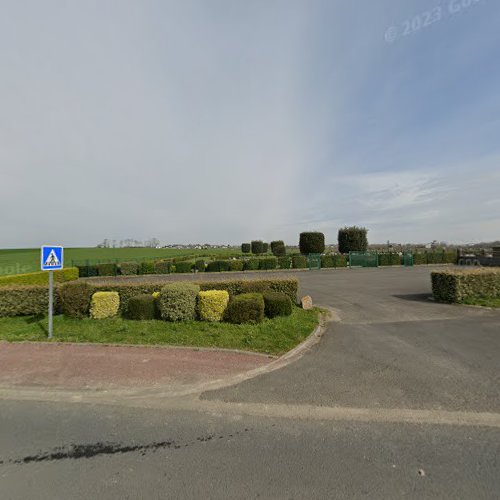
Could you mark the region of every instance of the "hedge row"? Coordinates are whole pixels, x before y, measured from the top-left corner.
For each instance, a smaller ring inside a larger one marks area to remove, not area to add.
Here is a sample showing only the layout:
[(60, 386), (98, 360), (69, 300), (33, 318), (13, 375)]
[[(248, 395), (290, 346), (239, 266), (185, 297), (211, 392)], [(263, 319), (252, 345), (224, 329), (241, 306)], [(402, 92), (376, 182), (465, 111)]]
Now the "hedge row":
[(431, 273), (432, 288), (434, 299), (441, 302), (454, 303), (459, 303), (469, 298), (479, 297), (490, 298), (500, 297), (500, 270), (473, 269), (469, 270), (452, 270), (440, 271)]
[[(48, 272), (42, 272), (4, 276), (0, 276), (0, 286), (17, 285), (44, 285), (48, 286)], [(78, 279), (79, 275), (78, 268), (74, 267), (53, 271), (54, 275), (54, 282), (59, 283), (70, 281)]]

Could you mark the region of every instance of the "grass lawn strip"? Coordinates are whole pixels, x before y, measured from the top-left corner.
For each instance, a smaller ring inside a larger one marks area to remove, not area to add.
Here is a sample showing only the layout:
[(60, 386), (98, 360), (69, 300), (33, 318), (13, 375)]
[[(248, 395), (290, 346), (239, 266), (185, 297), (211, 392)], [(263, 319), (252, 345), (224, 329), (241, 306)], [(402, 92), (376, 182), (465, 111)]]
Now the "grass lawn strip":
[[(287, 317), (279, 317), (272, 319), (264, 319), (263, 323), (238, 325), (228, 323), (192, 321), (188, 322), (167, 322), (158, 320), (144, 321), (136, 321), (119, 318), (98, 320), (86, 319), (80, 320), (67, 318), (62, 316), (54, 316), (54, 342), (95, 343), (149, 345), (166, 345), (236, 349), (278, 355), (287, 352), (307, 338), (319, 323), (319, 308), (307, 311), (294, 307), (292, 315)], [(47, 341), (47, 318), (29, 317), (14, 317), (12, 318), (0, 318), (0, 340), (9, 341)]]
[(473, 298), (469, 298), (462, 301), (463, 304), (480, 306), (487, 307), (496, 308), (500, 308), (500, 297), (494, 298), (475, 297)]

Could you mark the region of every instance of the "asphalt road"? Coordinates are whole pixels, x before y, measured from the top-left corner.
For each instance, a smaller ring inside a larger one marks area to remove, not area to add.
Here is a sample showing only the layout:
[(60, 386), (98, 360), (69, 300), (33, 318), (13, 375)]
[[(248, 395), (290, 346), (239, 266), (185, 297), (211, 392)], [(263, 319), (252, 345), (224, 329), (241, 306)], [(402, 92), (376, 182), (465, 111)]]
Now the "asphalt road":
[(97, 394), (92, 403), (75, 396), (38, 394), (6, 396), (0, 402), (0, 499), (148, 498), (500, 498), (500, 312), (430, 303), (429, 268), (395, 269), (346, 270), (299, 273), (302, 292), (311, 294), (315, 302), (335, 309), (342, 321), (329, 325), (322, 341), (297, 361), (281, 369), (232, 386), (182, 398), (164, 398), (153, 392), (141, 399), (108, 401), (105, 394)]

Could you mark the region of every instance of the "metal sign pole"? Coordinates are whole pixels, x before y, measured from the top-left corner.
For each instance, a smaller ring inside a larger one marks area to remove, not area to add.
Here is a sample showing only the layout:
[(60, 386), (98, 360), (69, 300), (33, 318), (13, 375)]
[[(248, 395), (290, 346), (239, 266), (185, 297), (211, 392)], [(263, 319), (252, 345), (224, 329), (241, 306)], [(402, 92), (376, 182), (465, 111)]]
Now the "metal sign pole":
[(49, 294), (48, 317), (48, 337), (50, 340), (53, 336), (53, 271), (49, 271)]

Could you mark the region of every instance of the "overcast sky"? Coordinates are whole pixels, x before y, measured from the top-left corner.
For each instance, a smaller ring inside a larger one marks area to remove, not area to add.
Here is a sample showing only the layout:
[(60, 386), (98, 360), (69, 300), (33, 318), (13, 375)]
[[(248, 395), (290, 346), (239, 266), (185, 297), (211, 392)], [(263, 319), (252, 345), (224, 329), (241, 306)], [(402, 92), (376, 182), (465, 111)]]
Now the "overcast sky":
[(158, 237), (162, 243), (185, 242), (239, 243), (253, 239), (282, 239), (293, 245), (303, 230), (324, 230), (328, 242), (335, 242), (339, 226), (355, 224), (368, 227), (370, 242), (478, 241), (500, 239), (500, 3), (496, 0), (309, 0), (97, 1), (2, 0), (0, 22), (0, 247), (34, 247), (46, 242), (85, 247), (109, 239)]

